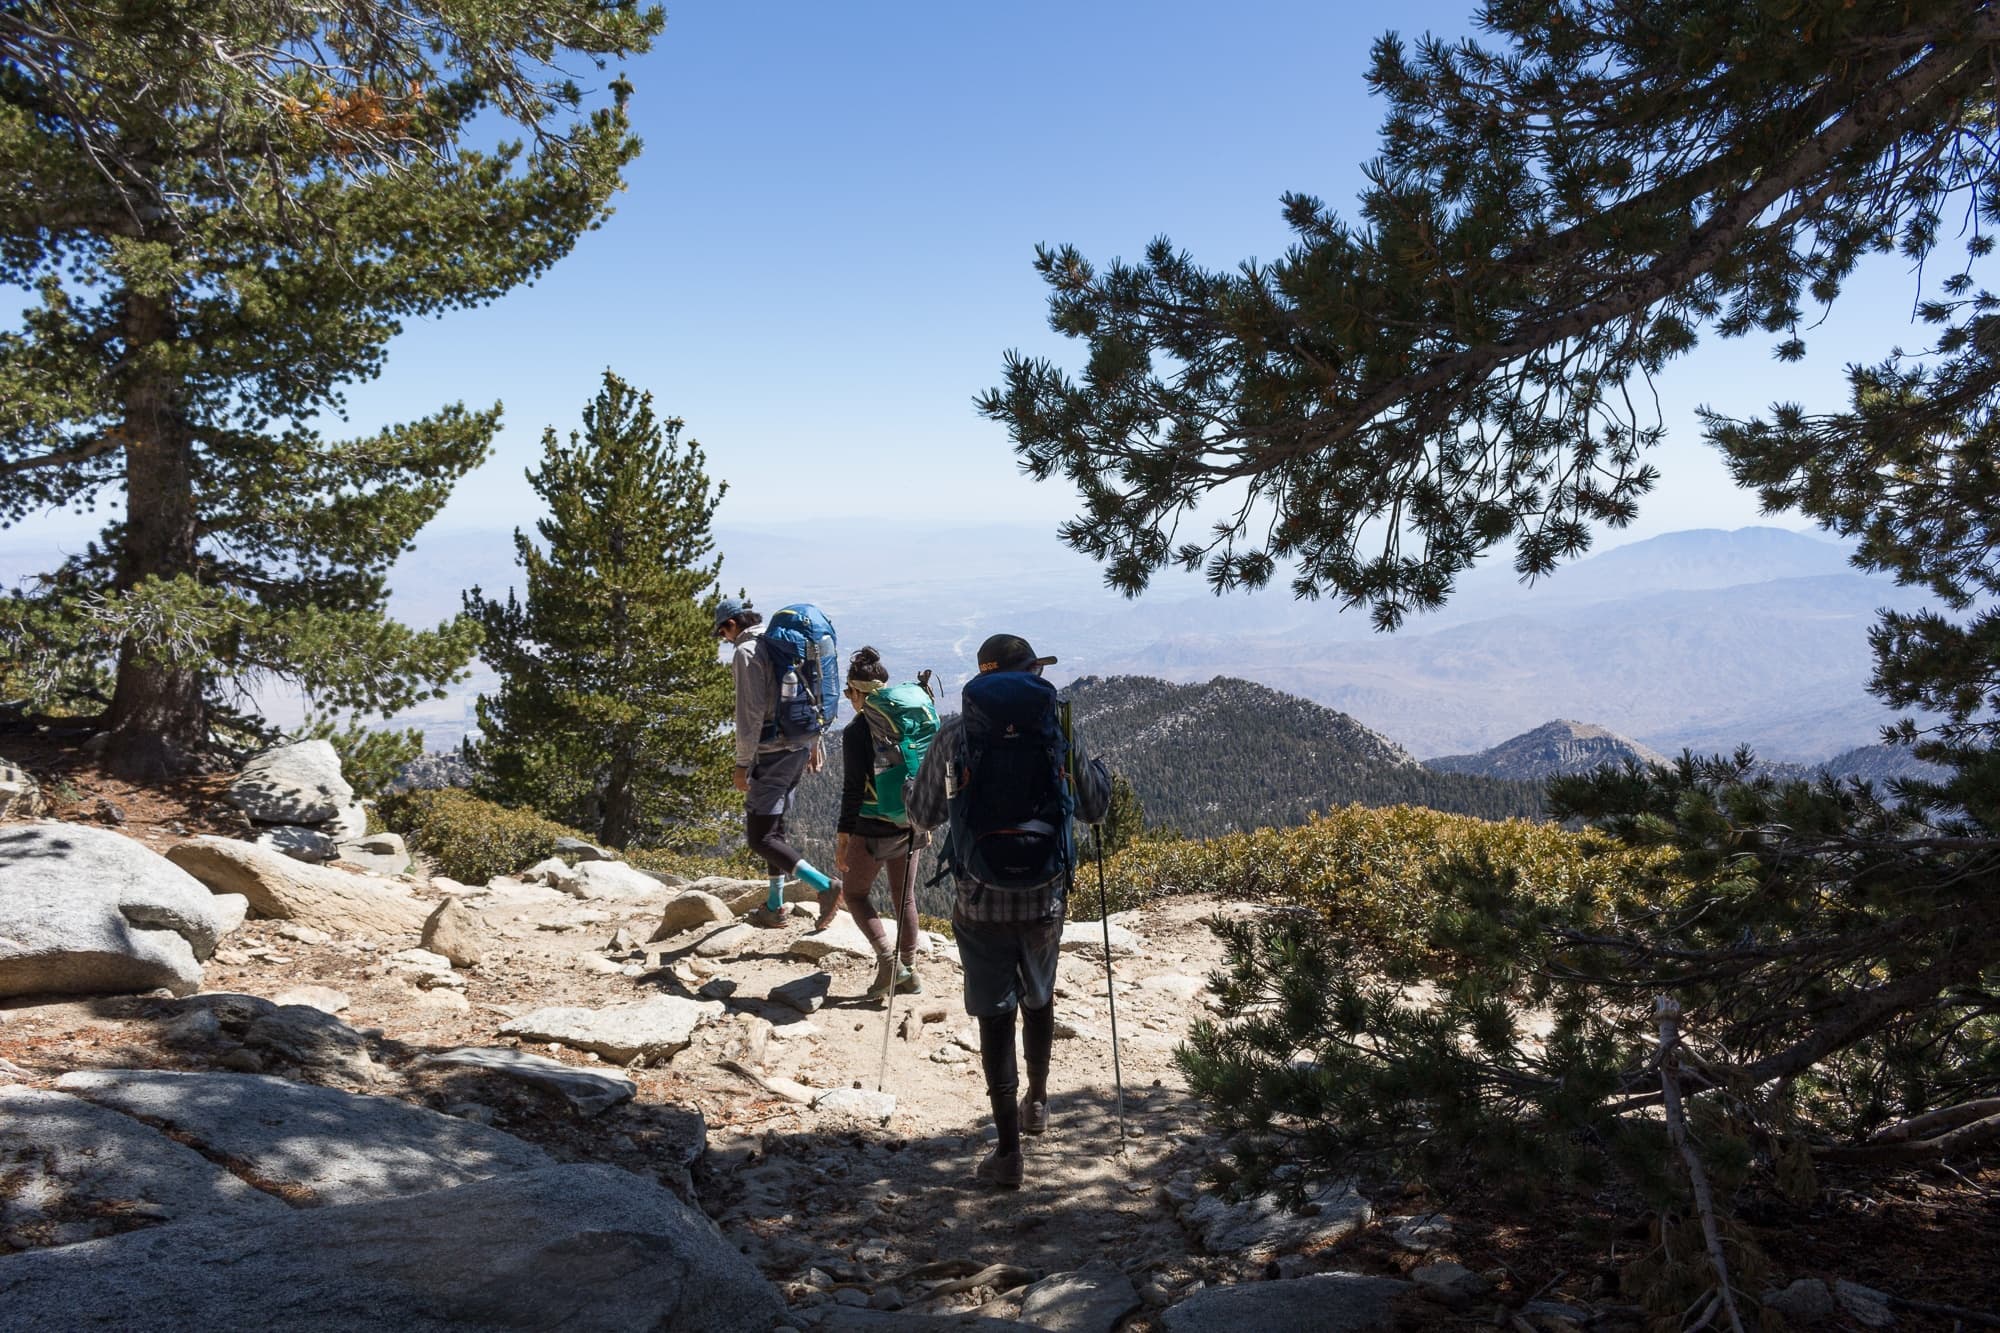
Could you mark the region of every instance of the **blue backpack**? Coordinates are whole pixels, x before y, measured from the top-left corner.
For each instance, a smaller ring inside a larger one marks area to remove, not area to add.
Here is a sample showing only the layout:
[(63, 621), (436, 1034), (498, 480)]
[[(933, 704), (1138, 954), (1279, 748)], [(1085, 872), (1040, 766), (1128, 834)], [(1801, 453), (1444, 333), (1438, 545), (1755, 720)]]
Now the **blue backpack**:
[(815, 736), (831, 726), (837, 715), (842, 691), (838, 648), (834, 628), (823, 612), (809, 602), (786, 606), (772, 615), (762, 636), (761, 654), (769, 661), (778, 685), (775, 707), (759, 738), (767, 741), (780, 736), (797, 739)]
[(1042, 892), (1052, 908), (1056, 888), (1065, 882), (1074, 861), (1071, 831), (1074, 797), (1068, 777), (1069, 747), (1056, 688), (1040, 677), (1020, 672), (995, 672), (974, 676), (962, 693), (963, 767), (955, 774), (949, 806), (949, 835), (943, 852), (953, 873), (997, 890)]

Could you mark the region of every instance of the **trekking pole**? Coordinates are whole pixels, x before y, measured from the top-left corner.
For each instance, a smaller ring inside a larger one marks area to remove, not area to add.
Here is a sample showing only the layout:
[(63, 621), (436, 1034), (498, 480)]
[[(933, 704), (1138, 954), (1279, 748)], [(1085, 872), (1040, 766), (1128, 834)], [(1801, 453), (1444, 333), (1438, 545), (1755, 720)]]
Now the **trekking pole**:
[(1096, 846), (1100, 897), (1100, 913), (1107, 980), (1107, 1001), (1110, 1023), (1119, 1136), (1119, 1150), (1122, 1156), (1126, 1149), (1125, 1104), (1117, 1029), (1115, 996), (1108, 914), (1108, 899), (1104, 866), (1105, 854), (1101, 826), (1092, 824), (1092, 837)]

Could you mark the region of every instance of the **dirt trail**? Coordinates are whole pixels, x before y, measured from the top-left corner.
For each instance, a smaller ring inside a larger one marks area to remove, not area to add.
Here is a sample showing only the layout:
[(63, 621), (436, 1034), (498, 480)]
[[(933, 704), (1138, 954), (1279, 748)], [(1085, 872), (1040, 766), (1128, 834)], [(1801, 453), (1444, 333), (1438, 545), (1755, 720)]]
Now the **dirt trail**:
[[(322, 938), (275, 921), (252, 920), (228, 940), (208, 967), (204, 988), (277, 998), (297, 986), (331, 987), (350, 997), (341, 1019), (376, 1034), (383, 1077), (366, 1090), (482, 1118), (570, 1160), (602, 1160), (669, 1179), (667, 1108), (697, 1108), (706, 1120), (708, 1153), (692, 1177), (699, 1202), (809, 1319), (814, 1307), (843, 1303), (1004, 1314), (1019, 1303), (980, 1287), (917, 1300), (938, 1278), (1011, 1263), (1039, 1275), (1111, 1258), (1138, 1284), (1173, 1293), (1220, 1262), (1197, 1258), (1160, 1188), (1195, 1162), (1201, 1126), (1171, 1052), (1202, 1008), (1200, 982), (1221, 956), (1217, 937), (1202, 923), (1216, 903), (1178, 900), (1141, 919), (1118, 918), (1140, 937), (1138, 953), (1114, 959), (1128, 1138), (1120, 1155), (1102, 952), (1064, 954), (1060, 965), (1048, 1135), (1026, 1138), (1027, 1183), (1017, 1194), (993, 1195), (970, 1179), (992, 1133), (954, 948), (939, 937), (917, 963), (926, 993), (897, 998), (885, 1086), (897, 1101), (887, 1125), (815, 1110), (774, 1095), (724, 1064), (745, 1055), (744, 1036), (768, 1021), (760, 1072), (820, 1089), (875, 1085), (883, 1051), (884, 1009), (859, 998), (873, 977), (872, 962), (843, 954), (815, 963), (787, 953), (812, 921), (754, 933), (742, 950), (711, 959), (694, 953), (704, 930), (649, 945), (661, 901), (582, 902), (544, 887), (503, 884), (499, 893), (471, 898), (487, 950), (481, 962), (438, 985), (392, 960), (415, 939)], [(724, 1017), (697, 1031), (692, 1045), (657, 1067), (625, 1069), (640, 1088), (633, 1104), (586, 1119), (556, 1096), (491, 1074), (417, 1068), (422, 1056), (456, 1046), (515, 1045), (581, 1067), (605, 1067), (597, 1057), (545, 1043), (518, 1043), (495, 1034), (506, 1019), (545, 1005), (608, 1006), (735, 983)], [(36, 1085), (76, 1068), (216, 1068), (217, 1054), (175, 1042), (169, 1004), (154, 997), (49, 1002), (0, 1001), (0, 1055)], [(764, 998), (774, 986), (822, 971), (831, 975), (828, 1001), (810, 1016)], [(274, 1067), (269, 1072), (338, 1081), (324, 1072)], [(439, 899), (425, 880), (410, 881), (419, 898)], [(928, 1282), (908, 1279), (929, 1264)]]

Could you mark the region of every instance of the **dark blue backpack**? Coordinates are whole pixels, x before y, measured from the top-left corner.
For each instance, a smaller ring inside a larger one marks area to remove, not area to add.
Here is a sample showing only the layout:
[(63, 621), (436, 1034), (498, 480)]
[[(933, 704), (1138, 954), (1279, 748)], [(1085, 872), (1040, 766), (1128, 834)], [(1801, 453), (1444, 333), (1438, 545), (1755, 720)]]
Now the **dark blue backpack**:
[(842, 691), (837, 641), (831, 621), (814, 604), (802, 603), (784, 607), (772, 615), (763, 634), (761, 653), (769, 662), (777, 682), (776, 701), (772, 716), (766, 723), (760, 739), (813, 737), (831, 726), (837, 715)]
[(1068, 778), (1069, 749), (1056, 688), (1038, 676), (1020, 672), (990, 672), (969, 680), (962, 693), (963, 767), (954, 774), (945, 852), (953, 872), (996, 890), (1044, 890), (1052, 907), (1055, 889), (1065, 881), (1073, 862), (1071, 827), (1074, 799)]

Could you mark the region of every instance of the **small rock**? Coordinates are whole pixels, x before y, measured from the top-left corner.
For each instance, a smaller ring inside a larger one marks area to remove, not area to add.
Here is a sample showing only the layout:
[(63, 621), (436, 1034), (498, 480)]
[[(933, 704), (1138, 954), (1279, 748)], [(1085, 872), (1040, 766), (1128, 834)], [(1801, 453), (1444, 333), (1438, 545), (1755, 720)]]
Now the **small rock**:
[(754, 927), (742, 924), (736, 924), (721, 928), (700, 941), (695, 948), (695, 954), (702, 957), (716, 957), (732, 955), (755, 940), (760, 932)]
[(929, 1058), (932, 1062), (950, 1065), (960, 1065), (969, 1063), (974, 1057), (958, 1045), (946, 1045), (933, 1052)]
[(505, 1047), (460, 1048), (427, 1059), (421, 1063), (472, 1068), (513, 1078), (560, 1094), (585, 1115), (595, 1115), (634, 1098), (638, 1087), (629, 1077), (611, 1072), (578, 1068), (538, 1055)]
[(274, 931), (280, 937), (311, 946), (323, 946), (332, 943), (333, 936), (328, 932), (309, 926), (293, 922), (280, 922)]
[(469, 1010), (470, 1002), (462, 993), (448, 989), (435, 989), (422, 992), (414, 1002), (416, 1007), (428, 1010), (450, 1012), (461, 1012)]
[(337, 1014), (350, 1007), (351, 999), (346, 992), (319, 985), (301, 985), (281, 991), (272, 997), (274, 1003), (280, 1006), (295, 1005), (305, 1005), (329, 1014)]
[(735, 980), (725, 977), (712, 977), (701, 985), (695, 992), (698, 998), (713, 1000), (723, 1000), (733, 996), (739, 986)]
[(1803, 1323), (1812, 1323), (1830, 1318), (1836, 1313), (1837, 1307), (1832, 1293), (1825, 1282), (1815, 1278), (1801, 1278), (1784, 1288), (1767, 1291), (1762, 1295), (1762, 1304), (1768, 1309), (1775, 1310), (1788, 1320)]
[(1409, 1274), (1411, 1281), (1425, 1294), (1455, 1309), (1464, 1309), (1489, 1292), (1492, 1286), (1483, 1276), (1455, 1262), (1433, 1261), (1420, 1266)]
[(582, 970), (599, 975), (622, 975), (623, 965), (595, 954), (584, 954), (577, 957), (577, 966)]
[(831, 976), (825, 972), (816, 972), (772, 988), (767, 998), (772, 1002), (786, 1005), (805, 1014), (810, 1014), (821, 1008), (830, 990)]
[(649, 940), (660, 941), (711, 923), (731, 923), (735, 915), (720, 898), (708, 892), (691, 889), (678, 894), (666, 904), (659, 922)]
[(257, 1053), (244, 1047), (236, 1047), (220, 1055), (215, 1062), (218, 1067), (227, 1070), (245, 1073), (262, 1073), (265, 1067), (265, 1062)]
[(454, 972), (442, 973), (432, 973), (426, 972), (417, 974), (416, 983), (419, 989), (428, 991), (440, 989), (463, 989), (468, 984), (466, 978)]
[(1889, 1307), (1885, 1293), (1841, 1278), (1833, 1283), (1833, 1296), (1843, 1310), (1858, 1324), (1867, 1328), (1887, 1328), (1896, 1324), (1896, 1317)]
[(457, 897), (447, 897), (426, 919), (422, 932), (422, 942), (425, 949), (444, 958), (449, 966), (468, 967), (477, 965), (483, 957), (477, 918)]
[(451, 961), (443, 955), (419, 948), (401, 950), (389, 955), (386, 961), (393, 969), (443, 974), (451, 971)]
[(1073, 1272), (1053, 1274), (1030, 1285), (1021, 1294), (1020, 1321), (1051, 1333), (1108, 1333), (1131, 1311), (1140, 1307), (1141, 1299), (1128, 1278), (1112, 1263), (1098, 1259)]

